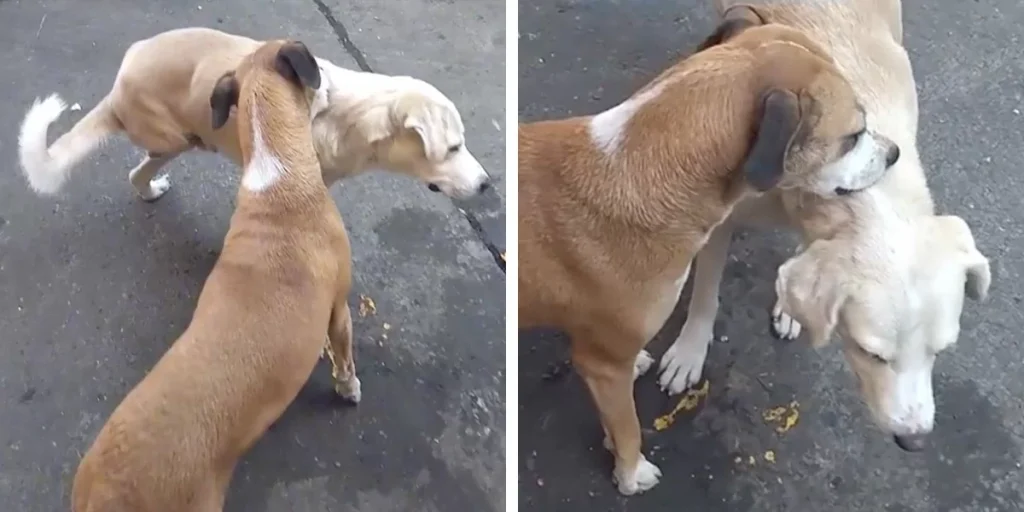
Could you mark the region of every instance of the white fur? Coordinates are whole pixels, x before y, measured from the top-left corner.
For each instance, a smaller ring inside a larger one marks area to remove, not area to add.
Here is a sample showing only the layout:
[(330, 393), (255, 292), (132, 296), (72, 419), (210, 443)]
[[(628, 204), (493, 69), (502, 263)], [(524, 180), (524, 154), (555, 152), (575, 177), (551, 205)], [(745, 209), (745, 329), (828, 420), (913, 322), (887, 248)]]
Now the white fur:
[(780, 339), (787, 340), (792, 340), (798, 338), (801, 331), (801, 324), (783, 311), (781, 303), (777, 302), (773, 309), (772, 316), (772, 328)]
[(627, 126), (634, 115), (648, 102), (659, 95), (666, 88), (666, 82), (661, 82), (644, 91), (629, 98), (617, 105), (592, 117), (589, 122), (588, 128), (593, 144), (607, 156), (611, 156), (618, 150)]
[(885, 174), (888, 168), (886, 160), (888, 148), (874, 132), (869, 131), (861, 135), (854, 147), (843, 156), (834, 162), (824, 166), (818, 175), (819, 179), (815, 186), (814, 192), (824, 197), (835, 196), (837, 189), (844, 189), (848, 191), (857, 191), (865, 189), (877, 183)]
[(344, 382), (338, 382), (335, 387), (336, 393), (354, 403), (359, 403), (361, 400), (361, 382), (357, 376), (353, 375)]
[[(406, 76), (393, 76), (348, 70), (318, 57), (323, 84), (310, 103), (314, 142), (327, 184), (368, 171), (383, 170), (411, 176), (432, 184), (451, 197), (467, 197), (478, 193), (490, 177), (465, 145), (465, 131), (460, 113), (451, 100), (427, 82)], [(123, 130), (108, 103), (125, 94), (121, 78), (143, 58), (139, 52), (154, 53), (151, 39), (133, 44), (125, 55), (110, 94), (71, 130), (47, 148), (47, 129), (65, 110), (65, 104), (56, 94), (34, 104), (23, 121), (19, 137), (19, 154), (23, 171), (33, 190), (40, 194), (55, 194), (63, 185), (69, 172), (86, 156), (111, 136)], [(130, 179), (140, 197), (149, 202), (158, 198), (171, 186), (167, 178), (155, 178), (161, 167), (181, 154), (176, 153), (158, 158), (146, 157), (130, 174)], [(382, 160), (379, 149), (414, 125), (424, 139), (425, 153), (416, 161), (401, 167)], [(159, 93), (160, 88), (136, 92), (140, 101)], [(460, 151), (449, 154), (448, 147), (460, 143)]]
[(280, 181), (285, 172), (284, 166), (280, 159), (276, 156), (266, 144), (262, 134), (261, 122), (258, 106), (253, 105), (251, 115), (252, 119), (251, 123), (253, 140), (252, 153), (249, 162), (244, 171), (241, 182), (243, 187), (252, 192), (258, 193), (266, 191)]
[[(936, 216), (916, 144), (918, 106), (910, 61), (900, 43), (900, 27), (854, 21), (862, 18), (833, 13), (845, 6), (801, 9), (801, 26), (814, 27), (808, 34), (825, 44), (866, 107), (868, 127), (876, 127), (900, 146), (901, 158), (875, 186), (844, 198), (787, 201), (785, 194), (768, 194), (740, 206), (730, 223), (755, 226), (784, 212), (792, 226), (805, 228), (806, 249), (780, 267), (777, 282), (776, 328), (791, 337), (805, 331), (818, 342), (827, 342), (833, 327), (842, 335), (847, 360), (860, 380), (862, 396), (877, 424), (890, 434), (926, 434), (935, 423), (931, 379), (934, 357), (957, 341), (966, 285), (968, 297), (984, 299), (992, 279), (988, 260), (977, 250), (969, 227), (957, 216)], [(718, 290), (727, 254), (710, 243), (696, 257), (695, 284), (683, 333), (702, 331), (698, 327), (712, 324), (717, 313)], [(661, 368), (677, 371), (667, 379), (670, 393), (683, 388), (679, 374), (681, 353), (698, 360), (697, 342), (681, 335), (662, 359)], [(838, 167), (856, 167), (885, 156), (865, 146)], [(898, 1), (885, 7), (899, 13)], [(814, 325), (796, 322), (804, 318), (813, 319)], [(835, 181), (828, 185), (852, 188)], [(867, 3), (852, 8), (871, 9)], [(884, 362), (873, 357), (871, 353), (882, 355)], [(871, 43), (870, 51), (859, 45)]]
[(645, 374), (651, 367), (654, 361), (653, 356), (646, 350), (642, 350), (637, 356), (634, 363), (634, 380)]
[(718, 306), (718, 293), (719, 279), (708, 280), (709, 276), (713, 277), (720, 276), (724, 268), (732, 230), (731, 225), (725, 224), (715, 229), (698, 255), (693, 297), (689, 303), (686, 322), (678, 337), (661, 359), (659, 381), (662, 390), (674, 395), (681, 393), (700, 382), (709, 346), (713, 338), (714, 321)]
[(616, 483), (621, 494), (626, 495), (632, 495), (646, 491), (658, 484), (662, 474), (660, 469), (655, 465), (647, 460), (642, 453), (640, 459), (636, 467), (631, 472), (624, 468), (616, 467), (613, 473), (613, 479)]
[(67, 106), (58, 94), (52, 94), (44, 100), (36, 99), (23, 120), (19, 135), (19, 155), (22, 170), (33, 190), (39, 194), (51, 195), (57, 193), (67, 178), (67, 168), (62, 161), (51, 157), (47, 145), (48, 126), (59, 118)]
[[(318, 57), (321, 68), (332, 84), (339, 84), (330, 90), (330, 107), (313, 122), (314, 138), (328, 183), (374, 168), (413, 175), (427, 183), (436, 185), (443, 193), (452, 197), (468, 197), (478, 193), (481, 185), (489, 180), (489, 176), (465, 144), (465, 130), (460, 114), (452, 101), (428, 82), (405, 76), (394, 76), (348, 70)], [(406, 129), (413, 130), (421, 137), (425, 151), (422, 160), (414, 164), (414, 169), (389, 168), (386, 162), (379, 161), (373, 153), (373, 147), (394, 137)], [(460, 146), (454, 154), (448, 151), (451, 146)]]

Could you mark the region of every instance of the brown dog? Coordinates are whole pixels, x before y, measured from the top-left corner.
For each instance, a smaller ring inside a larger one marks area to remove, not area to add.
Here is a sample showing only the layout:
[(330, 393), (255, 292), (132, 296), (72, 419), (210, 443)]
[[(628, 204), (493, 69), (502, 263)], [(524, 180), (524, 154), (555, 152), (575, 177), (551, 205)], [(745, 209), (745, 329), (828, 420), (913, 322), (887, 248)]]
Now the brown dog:
[(302, 42), (278, 41), (266, 43), (219, 81), (210, 100), (215, 125), (224, 125), (233, 105), (237, 105), (237, 125), (245, 170), (234, 213), (221, 255), (206, 281), (190, 325), (145, 378), (123, 399), (81, 462), (72, 491), (72, 509), (77, 512), (173, 512), (220, 511), (236, 462), (282, 413), (308, 379), (324, 347), (324, 332), (329, 336), (328, 351), (335, 366), (336, 391), (358, 402), (360, 389), (353, 362), (351, 317), (347, 301), (351, 285), (350, 248), (344, 225), (324, 183), (311, 138), (309, 120), (327, 105), (317, 64)]
[(652, 360), (643, 348), (666, 320), (687, 277), (691, 261), (713, 230), (745, 196), (774, 189), (799, 189), (822, 195), (848, 194), (875, 184), (896, 157), (897, 149), (893, 143), (865, 130), (864, 113), (850, 86), (821, 48), (797, 31), (775, 24), (748, 29), (721, 45), (696, 54), (670, 68), (623, 103), (595, 116), (524, 124), (519, 127), (519, 328), (547, 326), (565, 329), (571, 340), (573, 362), (593, 394), (606, 435), (605, 444), (615, 455), (614, 478), (625, 495), (654, 487), (661, 471), (641, 455), (641, 434), (632, 394), (634, 377), (648, 368)]

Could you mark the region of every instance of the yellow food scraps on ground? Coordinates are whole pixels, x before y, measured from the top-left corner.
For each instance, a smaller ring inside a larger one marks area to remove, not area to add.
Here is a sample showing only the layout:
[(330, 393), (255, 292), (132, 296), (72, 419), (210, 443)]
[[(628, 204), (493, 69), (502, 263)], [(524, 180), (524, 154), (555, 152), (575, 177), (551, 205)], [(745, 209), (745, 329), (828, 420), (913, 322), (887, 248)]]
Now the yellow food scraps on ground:
[(683, 411), (692, 411), (699, 405), (701, 398), (708, 396), (710, 386), (709, 381), (705, 380), (703, 386), (698, 389), (691, 389), (686, 392), (679, 402), (671, 412), (655, 419), (654, 424), (654, 428), (659, 431), (665, 430), (674, 423), (676, 415)]
[(764, 457), (765, 460), (770, 463), (775, 463), (776, 459), (774, 450), (769, 450), (765, 452)]
[(795, 426), (799, 420), (799, 403), (793, 400), (790, 404), (769, 409), (763, 412), (763, 420), (776, 425), (775, 431), (781, 434), (787, 432)]
[(360, 294), (359, 313), (360, 317), (365, 317), (369, 315), (376, 315), (376, 307), (374, 301), (370, 297)]

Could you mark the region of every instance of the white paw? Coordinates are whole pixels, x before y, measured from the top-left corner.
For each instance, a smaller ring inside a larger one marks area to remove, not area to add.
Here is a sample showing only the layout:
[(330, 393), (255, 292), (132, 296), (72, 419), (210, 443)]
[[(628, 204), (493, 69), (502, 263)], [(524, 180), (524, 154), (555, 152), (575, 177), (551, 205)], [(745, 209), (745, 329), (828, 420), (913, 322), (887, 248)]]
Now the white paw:
[(649, 370), (653, 364), (654, 360), (653, 356), (646, 350), (642, 350), (637, 356), (634, 363), (634, 371), (633, 376), (634, 380), (645, 374)]
[(636, 468), (629, 474), (623, 475), (624, 471), (617, 467), (613, 474), (613, 478), (617, 484), (619, 492), (624, 495), (632, 495), (646, 491), (658, 484), (662, 474), (660, 469), (655, 465), (647, 461), (645, 457), (641, 454), (639, 462)]
[(700, 382), (703, 368), (713, 333), (712, 329), (687, 329), (685, 324), (683, 330), (677, 339), (662, 357), (660, 364), (660, 372), (659, 383), (663, 391), (673, 395), (682, 393)]
[(361, 383), (357, 376), (353, 375), (352, 377), (344, 381), (336, 383), (335, 390), (339, 395), (355, 403), (359, 403), (361, 399)]
[(782, 311), (782, 306), (776, 303), (772, 313), (772, 326), (773, 332), (779, 339), (786, 340), (792, 340), (797, 338), (801, 331), (801, 324), (787, 314)]
[(166, 193), (170, 188), (170, 182), (168, 176), (165, 175), (151, 180), (148, 190), (138, 192), (141, 198), (146, 201), (154, 201)]

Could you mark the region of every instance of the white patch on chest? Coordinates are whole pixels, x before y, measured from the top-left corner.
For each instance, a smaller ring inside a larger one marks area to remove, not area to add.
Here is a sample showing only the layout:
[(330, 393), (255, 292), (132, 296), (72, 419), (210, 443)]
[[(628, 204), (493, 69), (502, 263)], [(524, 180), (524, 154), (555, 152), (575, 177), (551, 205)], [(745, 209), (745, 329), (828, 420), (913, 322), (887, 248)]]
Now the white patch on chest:
[(264, 192), (280, 180), (284, 173), (284, 165), (277, 156), (272, 153), (264, 141), (260, 125), (257, 106), (252, 107), (251, 121), (253, 141), (251, 158), (243, 174), (242, 181), (242, 186), (246, 189), (253, 192)]
[(662, 82), (641, 93), (636, 95), (613, 107), (592, 117), (588, 127), (590, 136), (595, 146), (607, 156), (613, 155), (621, 145), (625, 130), (630, 120), (642, 106), (657, 96), (664, 90), (666, 83)]

